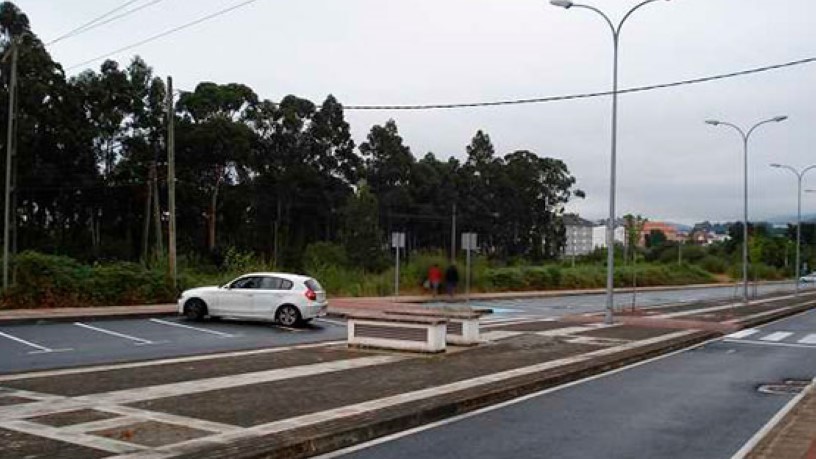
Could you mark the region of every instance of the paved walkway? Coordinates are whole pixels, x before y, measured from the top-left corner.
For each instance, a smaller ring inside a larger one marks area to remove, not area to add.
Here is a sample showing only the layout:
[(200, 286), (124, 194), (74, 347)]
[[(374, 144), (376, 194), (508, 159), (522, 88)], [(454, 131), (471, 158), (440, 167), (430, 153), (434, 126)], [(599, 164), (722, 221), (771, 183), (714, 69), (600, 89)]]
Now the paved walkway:
[[(66, 458), (123, 455), (130, 457), (240, 457), (244, 456), (305, 457), (444, 418), (615, 368), (721, 335), (700, 328), (717, 317), (689, 319), (636, 317), (641, 322), (607, 326), (587, 315), (584, 321), (529, 320), (518, 323), (494, 323), (483, 330), (487, 345), (470, 348), (451, 348), (446, 355), (426, 356), (350, 349), (340, 343), (328, 343), (131, 363), (0, 376), (0, 457), (41, 457), (59, 455)], [(763, 310), (734, 308), (741, 327), (774, 317), (768, 313), (789, 314), (810, 306), (785, 298), (761, 304)]]
[(767, 434), (746, 457), (750, 459), (816, 459), (816, 390), (812, 383), (804, 395), (788, 413)]

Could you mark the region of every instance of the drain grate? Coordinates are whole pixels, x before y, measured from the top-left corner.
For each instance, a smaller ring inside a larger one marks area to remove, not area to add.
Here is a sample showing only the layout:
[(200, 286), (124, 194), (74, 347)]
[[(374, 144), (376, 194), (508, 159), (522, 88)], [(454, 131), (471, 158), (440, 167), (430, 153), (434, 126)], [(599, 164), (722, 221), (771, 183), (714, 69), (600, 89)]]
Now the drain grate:
[(793, 395), (801, 393), (812, 381), (806, 380), (802, 380), (788, 379), (781, 382), (772, 383), (759, 385), (757, 389), (760, 393), (780, 395)]

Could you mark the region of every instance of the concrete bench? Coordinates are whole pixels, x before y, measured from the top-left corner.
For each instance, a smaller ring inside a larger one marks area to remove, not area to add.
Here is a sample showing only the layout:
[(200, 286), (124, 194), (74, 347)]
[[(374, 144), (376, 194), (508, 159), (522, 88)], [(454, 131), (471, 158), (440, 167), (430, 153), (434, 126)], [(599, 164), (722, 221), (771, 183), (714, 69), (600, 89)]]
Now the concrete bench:
[(480, 344), (480, 332), (479, 321), (482, 315), (492, 314), (492, 310), (488, 309), (473, 310), (471, 309), (454, 309), (446, 308), (434, 309), (428, 308), (423, 310), (397, 311), (386, 311), (386, 314), (421, 317), (442, 318), (447, 320), (446, 331), (446, 341), (449, 344), (462, 345), (468, 346)]
[(389, 314), (369, 312), (347, 314), (347, 320), (348, 346), (354, 346), (431, 353), (440, 353), (446, 351), (446, 327), (449, 321), (442, 317), (431, 317), (406, 314)]

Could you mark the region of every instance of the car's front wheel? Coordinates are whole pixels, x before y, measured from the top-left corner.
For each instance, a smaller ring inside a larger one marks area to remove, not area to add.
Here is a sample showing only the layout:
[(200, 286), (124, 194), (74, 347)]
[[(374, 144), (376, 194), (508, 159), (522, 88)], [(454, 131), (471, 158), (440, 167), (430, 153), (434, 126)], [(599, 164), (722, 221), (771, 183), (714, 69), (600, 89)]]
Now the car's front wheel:
[(189, 320), (195, 321), (199, 321), (203, 319), (207, 314), (207, 307), (203, 300), (196, 298), (188, 300), (185, 306), (185, 317)]
[(301, 315), (299, 310), (295, 306), (291, 305), (284, 305), (277, 309), (275, 320), (280, 324), (284, 326), (291, 327), (297, 325), (301, 320)]

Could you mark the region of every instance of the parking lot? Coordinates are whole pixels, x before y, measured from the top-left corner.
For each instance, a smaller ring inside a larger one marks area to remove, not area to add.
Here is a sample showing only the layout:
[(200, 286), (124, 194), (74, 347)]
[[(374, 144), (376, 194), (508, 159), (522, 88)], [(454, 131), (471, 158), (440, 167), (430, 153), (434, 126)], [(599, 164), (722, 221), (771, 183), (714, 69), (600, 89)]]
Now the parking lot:
[(192, 322), (176, 317), (157, 317), (141, 319), (85, 321), (77, 322), (0, 326), (0, 373), (8, 373), (170, 357), (331, 341), (344, 339), (346, 332), (345, 323), (334, 319), (316, 319), (303, 328), (286, 328), (269, 323), (221, 320), (215, 321)]

